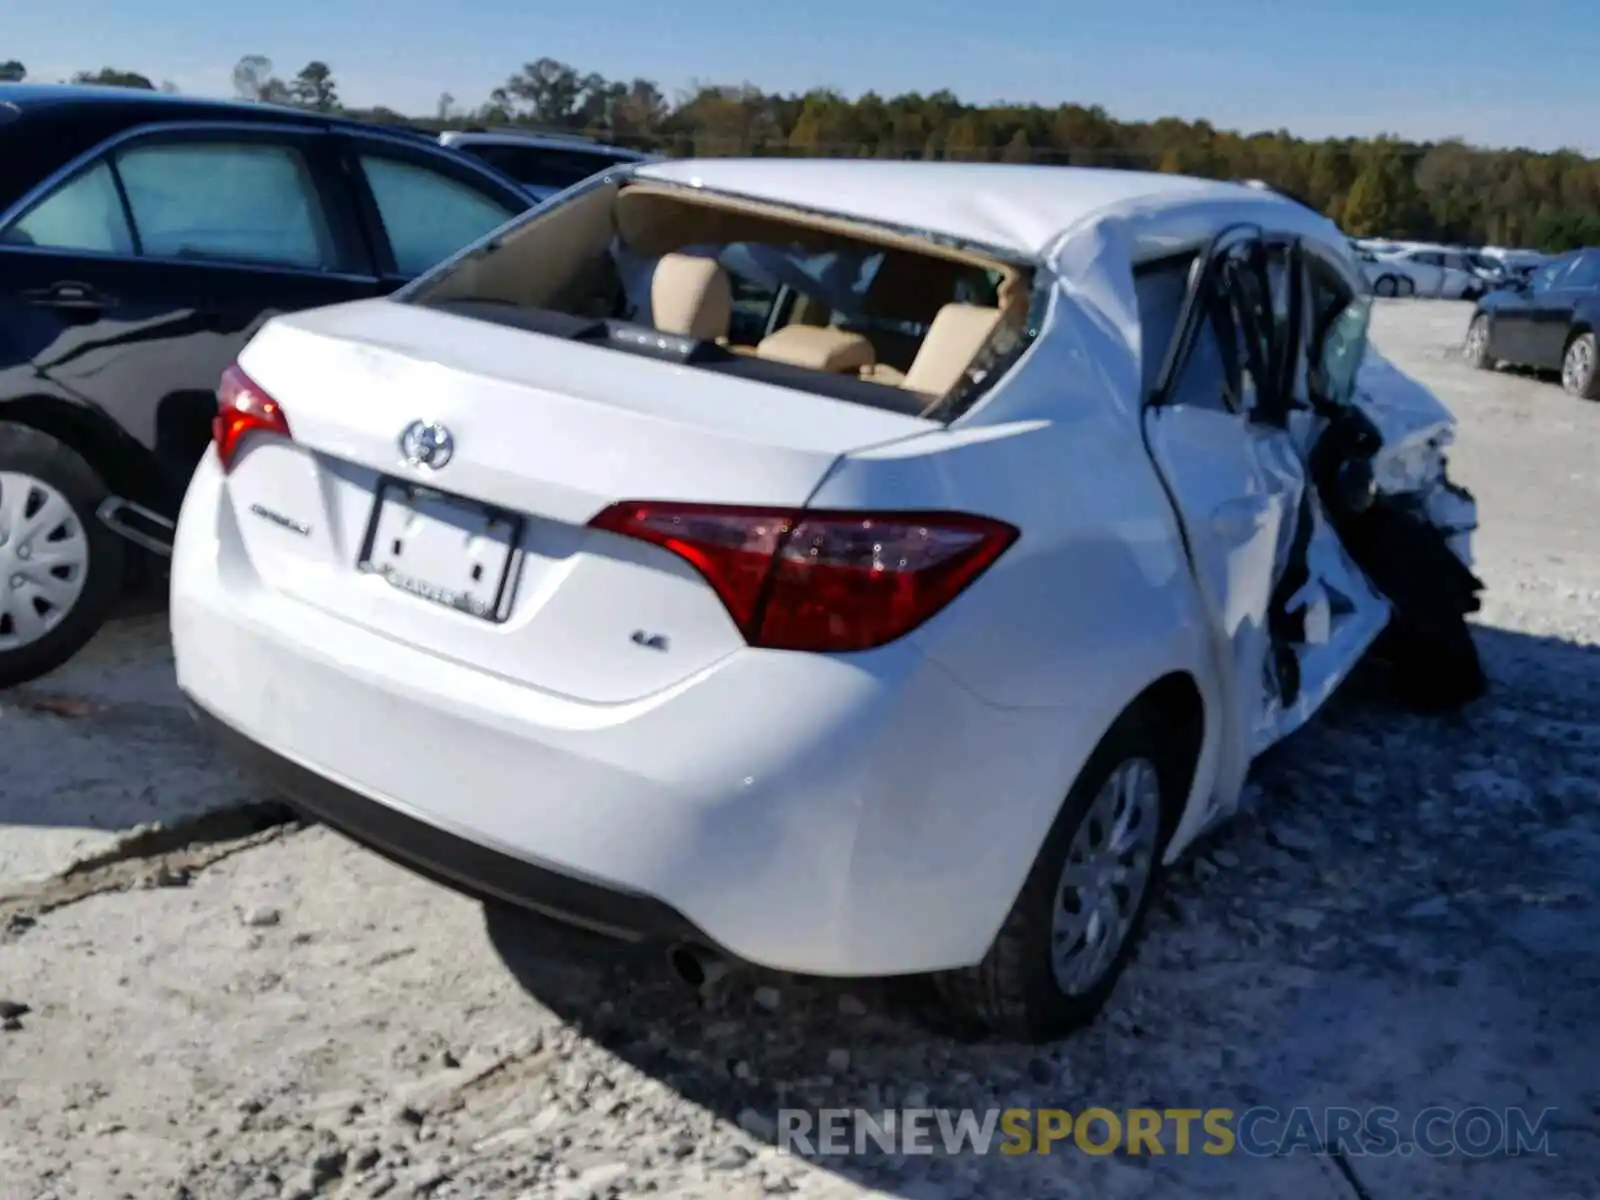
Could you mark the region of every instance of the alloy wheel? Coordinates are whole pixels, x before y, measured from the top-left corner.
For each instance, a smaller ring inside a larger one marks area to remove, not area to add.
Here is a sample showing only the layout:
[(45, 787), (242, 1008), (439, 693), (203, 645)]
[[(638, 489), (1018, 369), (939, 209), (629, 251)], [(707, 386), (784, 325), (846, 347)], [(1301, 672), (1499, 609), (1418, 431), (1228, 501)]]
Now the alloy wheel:
[(1570, 344), (1563, 359), (1562, 376), (1563, 387), (1570, 393), (1581, 395), (1586, 391), (1592, 380), (1595, 368), (1594, 353), (1594, 343), (1591, 338), (1580, 336)]
[(1146, 758), (1132, 758), (1118, 765), (1101, 788), (1074, 834), (1057, 888), (1051, 927), (1052, 967), (1057, 986), (1069, 997), (1092, 991), (1115, 962), (1132, 929), (1153, 876), (1161, 815), (1161, 784), (1155, 765)]

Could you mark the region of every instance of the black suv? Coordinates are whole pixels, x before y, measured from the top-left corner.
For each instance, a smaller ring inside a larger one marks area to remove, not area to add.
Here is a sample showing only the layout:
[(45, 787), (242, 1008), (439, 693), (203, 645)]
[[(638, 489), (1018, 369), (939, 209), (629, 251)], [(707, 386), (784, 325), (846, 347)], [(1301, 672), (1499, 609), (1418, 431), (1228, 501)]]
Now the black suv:
[(111, 89), (0, 84), (0, 465), (0, 688), (33, 679), (71, 658), (104, 621), (139, 562), (166, 552), (186, 484), (208, 443), (220, 375), (264, 320), (276, 313), (386, 294), (527, 209), (531, 202), (514, 181), (488, 166), (416, 136), (301, 110)]

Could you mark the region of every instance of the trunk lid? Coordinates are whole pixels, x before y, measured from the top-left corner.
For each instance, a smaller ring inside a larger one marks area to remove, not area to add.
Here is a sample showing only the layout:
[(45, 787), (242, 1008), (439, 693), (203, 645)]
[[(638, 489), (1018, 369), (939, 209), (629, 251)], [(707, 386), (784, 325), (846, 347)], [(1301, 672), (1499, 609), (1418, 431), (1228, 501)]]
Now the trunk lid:
[[(931, 421), (432, 310), (380, 299), (279, 318), (268, 324), (240, 357), (241, 369), (283, 407), (294, 439), (249, 438), (227, 478), (227, 503), (260, 585), (451, 660), (555, 693), (597, 703), (626, 703), (674, 685), (744, 645), (713, 589), (685, 562), (664, 549), (584, 526), (596, 513), (621, 500), (639, 499), (802, 508), (841, 454), (941, 428)], [(449, 432), (450, 456), (433, 470), (407, 462), (402, 433), (416, 422)]]

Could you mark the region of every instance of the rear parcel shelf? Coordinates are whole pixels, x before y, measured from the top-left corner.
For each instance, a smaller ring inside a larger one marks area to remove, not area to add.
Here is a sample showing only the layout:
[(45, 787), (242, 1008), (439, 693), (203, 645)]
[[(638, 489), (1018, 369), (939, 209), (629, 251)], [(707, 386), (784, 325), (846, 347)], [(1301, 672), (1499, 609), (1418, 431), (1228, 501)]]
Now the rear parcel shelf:
[(504, 301), (476, 299), (446, 299), (414, 303), (419, 307), (568, 341), (598, 346), (679, 365), (701, 368), (756, 383), (791, 388), (830, 399), (869, 406), (909, 416), (921, 416), (928, 403), (927, 397), (887, 384), (844, 374), (832, 374), (746, 354), (738, 354), (713, 341), (657, 331), (651, 327), (617, 319), (581, 317), (552, 310), (531, 308)]

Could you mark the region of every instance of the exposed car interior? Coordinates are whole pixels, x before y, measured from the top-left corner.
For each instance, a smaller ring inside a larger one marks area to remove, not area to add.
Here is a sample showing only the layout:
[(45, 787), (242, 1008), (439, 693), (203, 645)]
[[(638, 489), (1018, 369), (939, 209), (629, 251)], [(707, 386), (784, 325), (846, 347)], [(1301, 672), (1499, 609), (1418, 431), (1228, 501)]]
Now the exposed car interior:
[[(537, 215), (407, 297), (410, 302), (638, 352), (662, 352), (662, 338), (646, 343), (627, 331), (644, 328), (681, 340), (667, 348), (683, 362), (904, 411), (927, 411), (1023, 342), (1033, 282), (1028, 267), (886, 230), (687, 188), (638, 181), (605, 184)], [(535, 312), (580, 319), (580, 325), (530, 319)]]

